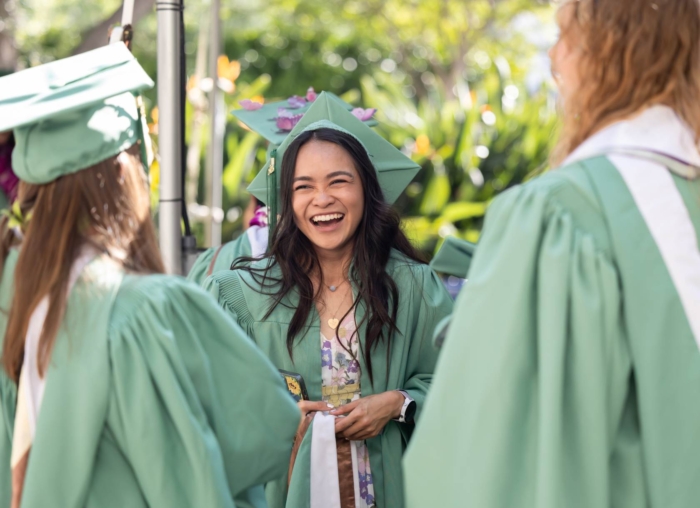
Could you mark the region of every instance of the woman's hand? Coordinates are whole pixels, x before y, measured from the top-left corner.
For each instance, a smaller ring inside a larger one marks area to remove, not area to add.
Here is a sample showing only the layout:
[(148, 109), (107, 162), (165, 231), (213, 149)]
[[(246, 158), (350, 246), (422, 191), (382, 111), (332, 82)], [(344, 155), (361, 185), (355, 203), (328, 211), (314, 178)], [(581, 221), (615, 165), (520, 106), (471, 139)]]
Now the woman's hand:
[(302, 414), (302, 419), (306, 417), (310, 413), (320, 411), (328, 411), (334, 408), (333, 406), (325, 402), (319, 401), (310, 401), (302, 400), (297, 403), (300, 410)]
[(389, 391), (380, 394), (363, 397), (330, 412), (333, 416), (348, 415), (342, 418), (337, 418), (335, 424), (336, 433), (349, 440), (358, 441), (378, 436), (389, 421), (399, 417), (405, 400), (404, 395), (398, 391)]

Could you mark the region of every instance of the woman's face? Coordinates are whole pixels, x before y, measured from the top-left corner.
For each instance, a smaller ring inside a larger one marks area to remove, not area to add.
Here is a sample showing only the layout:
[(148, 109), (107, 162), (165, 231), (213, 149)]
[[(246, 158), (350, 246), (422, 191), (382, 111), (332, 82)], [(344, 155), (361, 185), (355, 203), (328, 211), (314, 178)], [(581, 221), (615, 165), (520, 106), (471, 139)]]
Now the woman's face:
[(579, 66), (581, 58), (581, 47), (574, 27), (573, 18), (575, 8), (573, 4), (568, 4), (560, 8), (557, 17), (560, 33), (557, 43), (550, 49), (549, 54), (552, 64), (552, 70), (554, 78), (558, 86), (565, 110), (567, 104), (576, 92), (580, 83)]
[(292, 205), (296, 225), (319, 251), (340, 252), (351, 244), (364, 212), (364, 194), (361, 180), (352, 158), (343, 148), (334, 143), (324, 141), (312, 140), (302, 146), (298, 153), (292, 187)]

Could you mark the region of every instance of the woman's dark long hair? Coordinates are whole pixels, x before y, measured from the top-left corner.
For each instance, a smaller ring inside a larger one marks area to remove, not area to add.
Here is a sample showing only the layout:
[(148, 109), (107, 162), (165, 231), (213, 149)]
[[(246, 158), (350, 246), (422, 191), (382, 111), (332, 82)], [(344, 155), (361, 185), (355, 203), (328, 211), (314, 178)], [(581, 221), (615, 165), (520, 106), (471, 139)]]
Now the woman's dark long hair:
[[(285, 151), (281, 167), (281, 218), (273, 233), (264, 268), (250, 267), (253, 258), (240, 258), (230, 268), (248, 270), (265, 293), (271, 296), (272, 302), (266, 317), (280, 304), (284, 305), (285, 296), (292, 291), (298, 292), (299, 301), (288, 329), (286, 343), (291, 358), (295, 338), (304, 330), (313, 305), (319, 298), (324, 284), (323, 275), (313, 244), (297, 227), (292, 206), (293, 181), (298, 153), (301, 147), (311, 141), (330, 142), (342, 147), (352, 158), (360, 178), (364, 194), (364, 213), (354, 236), (354, 248), (350, 278), (357, 292), (353, 306), (343, 319), (361, 303), (366, 307), (366, 313), (358, 328), (366, 322), (366, 336), (359, 341), (370, 380), (373, 384), (372, 363), (370, 353), (384, 340), (390, 353), (393, 334), (398, 331), (396, 320), (400, 297), (396, 284), (385, 270), (393, 248), (410, 259), (421, 263), (425, 262), (401, 230), (399, 214), (385, 201), (375, 169), (363, 145), (351, 135), (328, 127), (301, 133)], [(321, 280), (316, 292), (309, 274), (318, 273)], [(275, 265), (279, 265), (281, 277), (273, 276), (271, 270)], [(387, 367), (391, 354), (387, 354)]]

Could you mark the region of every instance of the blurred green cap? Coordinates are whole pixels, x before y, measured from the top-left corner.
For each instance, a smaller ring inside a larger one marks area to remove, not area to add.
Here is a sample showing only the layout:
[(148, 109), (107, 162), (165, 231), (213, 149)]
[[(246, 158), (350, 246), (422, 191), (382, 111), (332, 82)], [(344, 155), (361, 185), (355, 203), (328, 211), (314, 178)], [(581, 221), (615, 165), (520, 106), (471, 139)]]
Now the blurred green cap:
[(420, 169), (418, 165), (347, 110), (335, 97), (323, 91), (312, 104), (302, 118), (276, 150), (276, 157), (271, 158), (248, 187), (248, 191), (269, 206), (273, 207), (272, 198), (268, 198), (268, 182), (273, 182), (277, 190), (273, 197), (279, 201), (279, 178), (269, 178), (278, 172), (286, 150), (296, 137), (303, 132), (327, 128), (333, 129), (350, 134), (364, 146), (378, 174), (378, 178), (387, 203), (393, 203), (411, 182)]
[(441, 247), (431, 262), (430, 265), (435, 271), (464, 279), (467, 277), (468, 271), (476, 246), (475, 244), (449, 235), (444, 241)]
[(13, 152), (13, 169), (21, 180), (35, 184), (45, 184), (65, 175), (74, 173), (120, 153), (145, 136), (144, 125), (133, 94), (152, 87), (153, 83), (123, 43), (117, 43), (75, 56), (24, 70), (0, 79), (0, 131), (14, 129), (16, 146)]
[[(286, 114), (293, 116), (300, 116), (305, 114), (313, 105), (315, 101), (310, 102), (300, 97), (299, 104), (294, 104), (292, 99), (267, 103), (258, 109), (253, 110), (241, 109), (231, 110), (231, 114), (253, 131), (259, 134), (273, 145), (280, 145), (287, 137), (291, 132), (288, 130), (281, 130), (277, 124), (277, 120), (280, 115), (280, 109), (286, 110)], [(353, 107), (335, 94), (328, 92), (321, 92), (318, 97), (322, 94), (326, 94), (329, 100), (335, 101), (347, 111), (352, 111)], [(372, 126), (377, 125), (377, 121), (373, 119), (365, 120), (366, 124)]]

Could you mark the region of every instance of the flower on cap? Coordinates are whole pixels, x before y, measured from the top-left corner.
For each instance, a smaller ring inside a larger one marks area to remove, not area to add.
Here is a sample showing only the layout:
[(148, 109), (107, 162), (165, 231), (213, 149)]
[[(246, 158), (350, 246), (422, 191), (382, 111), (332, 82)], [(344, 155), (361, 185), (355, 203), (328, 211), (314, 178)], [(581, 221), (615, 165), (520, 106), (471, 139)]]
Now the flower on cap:
[(299, 97), (301, 96), (294, 95), (287, 100), (288, 104), (288, 108), (289, 107), (293, 109), (298, 109), (304, 107), (306, 104), (306, 99), (303, 97)]
[(313, 87), (309, 87), (306, 94), (306, 100), (309, 102), (313, 102), (317, 99), (317, 95)]
[(238, 102), (245, 110), (249, 111), (253, 111), (258, 110), (264, 106), (261, 102), (257, 102), (249, 99), (245, 99)]
[(277, 127), (282, 131), (287, 132), (291, 131), (301, 119), (303, 116), (303, 114), (293, 114), (288, 111), (284, 110), (284, 114), (277, 117), (276, 122)]
[(256, 210), (253, 217), (249, 222), (249, 226), (267, 227), (268, 223), (268, 211), (267, 207), (263, 206), (259, 206)]
[(376, 108), (369, 108), (365, 109), (361, 108), (353, 108), (352, 113), (355, 117), (364, 122), (369, 120), (373, 117), (377, 110)]

